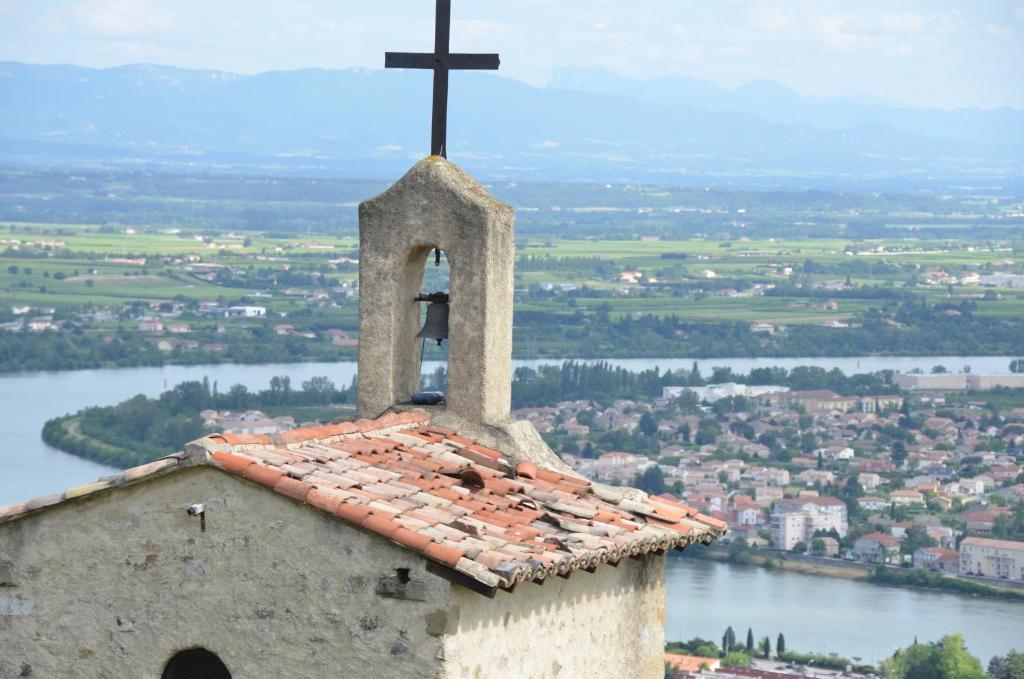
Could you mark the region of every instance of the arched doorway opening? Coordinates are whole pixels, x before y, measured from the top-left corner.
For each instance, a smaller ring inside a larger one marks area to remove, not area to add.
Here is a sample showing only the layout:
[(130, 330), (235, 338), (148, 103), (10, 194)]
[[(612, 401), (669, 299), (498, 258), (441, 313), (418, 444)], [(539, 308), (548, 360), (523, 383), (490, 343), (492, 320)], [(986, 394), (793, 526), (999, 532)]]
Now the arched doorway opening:
[(231, 675), (226, 666), (217, 655), (203, 648), (194, 648), (178, 652), (167, 663), (162, 674), (162, 679), (231, 679)]

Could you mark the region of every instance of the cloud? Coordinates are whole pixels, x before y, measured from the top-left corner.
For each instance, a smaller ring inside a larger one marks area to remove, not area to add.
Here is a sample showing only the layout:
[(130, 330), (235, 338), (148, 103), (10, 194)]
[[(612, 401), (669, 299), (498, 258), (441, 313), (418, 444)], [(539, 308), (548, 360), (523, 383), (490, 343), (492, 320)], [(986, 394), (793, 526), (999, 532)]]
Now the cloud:
[(911, 13), (896, 15), (888, 15), (883, 17), (881, 23), (883, 30), (894, 33), (913, 33), (919, 31), (925, 22), (921, 14)]
[(91, 0), (71, 6), (68, 11), (70, 18), (80, 30), (99, 36), (109, 37), (116, 36), (149, 35), (172, 31), (180, 27), (181, 23), (177, 16), (166, 5), (144, 0)]
[[(459, 51), (501, 53), (501, 75), (540, 85), (548, 83), (554, 68), (601, 66), (631, 78), (674, 74), (707, 79), (732, 88), (754, 79), (776, 80), (807, 94), (827, 96), (866, 94), (930, 105), (1023, 105), (1024, 99), (1012, 67), (1024, 60), (1024, 0), (966, 3), (949, 0), (860, 0), (856, 2), (809, 0), (558, 0), (480, 0), (458, 3), (453, 11), (452, 48)], [(100, 67), (140, 61), (250, 73), (297, 68), (381, 67), (384, 50), (428, 51), (432, 46), (434, 7), (428, 0), (389, 0), (371, 3), (330, 0), (71, 0), (0, 0), (0, 34), (5, 38), (2, 58), (41, 62), (61, 62)]]

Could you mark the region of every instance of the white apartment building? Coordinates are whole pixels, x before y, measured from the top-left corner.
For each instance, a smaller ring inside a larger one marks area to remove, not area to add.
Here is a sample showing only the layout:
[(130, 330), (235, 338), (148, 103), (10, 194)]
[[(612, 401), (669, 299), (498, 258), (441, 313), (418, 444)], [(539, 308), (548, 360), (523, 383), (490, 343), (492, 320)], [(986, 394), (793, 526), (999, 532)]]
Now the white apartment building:
[(806, 532), (805, 517), (800, 514), (772, 514), (771, 519), (771, 542), (778, 549), (789, 551), (798, 543), (805, 542)]
[(976, 537), (968, 537), (960, 543), (960, 575), (978, 575), (1016, 580), (1024, 580), (1024, 542), (1020, 542)]
[(802, 497), (779, 500), (775, 505), (771, 518), (771, 534), (773, 543), (778, 549), (788, 550), (801, 541), (808, 545), (816, 532), (835, 530), (841, 538), (846, 536), (848, 529), (847, 509), (845, 503), (835, 498), (825, 497)]

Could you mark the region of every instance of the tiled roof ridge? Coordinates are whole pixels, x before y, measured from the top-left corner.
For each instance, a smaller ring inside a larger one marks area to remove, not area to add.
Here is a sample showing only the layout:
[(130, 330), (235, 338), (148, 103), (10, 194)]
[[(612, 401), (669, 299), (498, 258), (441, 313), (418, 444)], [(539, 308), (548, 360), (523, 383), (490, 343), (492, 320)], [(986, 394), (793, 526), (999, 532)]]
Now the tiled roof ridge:
[(290, 431), (276, 436), (210, 435), (209, 456), (221, 468), (390, 539), (491, 588), (511, 589), (520, 582), (586, 570), (621, 559), (712, 540), (724, 533), (725, 524), (681, 503), (663, 498), (630, 499), (602, 491), (585, 479), (522, 462), (515, 466), (500, 452), (446, 428), (431, 425), (423, 411), (406, 411), (379, 418)]
[(180, 452), (166, 456), (145, 464), (126, 469), (117, 474), (102, 477), (97, 480), (69, 488), (63, 491), (33, 498), (23, 502), (0, 507), (0, 523), (72, 500), (132, 484), (158, 476), (189, 465), (189, 455)]

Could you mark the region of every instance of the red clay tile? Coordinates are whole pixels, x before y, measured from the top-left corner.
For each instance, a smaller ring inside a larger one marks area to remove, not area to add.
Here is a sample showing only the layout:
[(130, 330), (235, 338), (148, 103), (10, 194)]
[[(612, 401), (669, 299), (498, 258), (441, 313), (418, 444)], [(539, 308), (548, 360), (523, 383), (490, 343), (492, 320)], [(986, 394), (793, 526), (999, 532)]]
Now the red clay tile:
[(538, 467), (535, 463), (528, 461), (523, 461), (518, 464), (515, 469), (517, 475), (529, 479), (533, 479), (537, 478)]
[(365, 518), (362, 523), (363, 527), (385, 536), (390, 538), (398, 529), (402, 528), (400, 524), (385, 516), (374, 513)]
[(418, 551), (424, 551), (434, 541), (429, 537), (402, 527), (398, 527), (391, 536), (391, 539), (405, 546)]
[(250, 458), (243, 457), (232, 453), (224, 452), (214, 452), (211, 456), (221, 467), (230, 472), (241, 475), (254, 461)]
[(688, 526), (680, 523), (666, 522), (655, 519), (653, 522), (657, 525), (685, 534), (689, 534), (693, 530)]
[(539, 480), (543, 480), (558, 486), (569, 486), (589, 488), (590, 483), (584, 479), (580, 479), (572, 477), (556, 472), (544, 469), (538, 469), (536, 477)]
[(484, 483), (484, 487), (494, 492), (495, 494), (504, 496), (510, 493), (519, 493), (523, 491), (522, 485), (509, 481), (497, 478), (487, 479)]
[(271, 445), (273, 442), (270, 436), (265, 435), (243, 434), (219, 434), (218, 436), (229, 445), (239, 445), (252, 444)]
[(308, 493), (305, 499), (307, 503), (329, 513), (336, 513), (338, 506), (343, 500), (340, 496), (313, 487)]
[(334, 513), (341, 518), (352, 523), (359, 525), (370, 515), (370, 509), (366, 506), (347, 502), (343, 502), (338, 505)]
[(701, 513), (697, 513), (692, 518), (702, 523), (724, 530), (727, 528), (726, 522)]
[(303, 481), (284, 476), (275, 483), (273, 489), (277, 492), (300, 501), (305, 502), (308, 494), (312, 488), (311, 485)]
[(460, 559), (465, 555), (464, 551), (440, 543), (432, 542), (423, 551), (427, 556), (442, 563), (454, 568)]
[(274, 487), (278, 480), (284, 477), (284, 473), (278, 469), (257, 464), (253, 464), (242, 473), (242, 477), (270, 488)]
[(474, 443), (466, 447), (471, 450), (482, 455), (484, 455), (494, 460), (497, 460), (504, 456), (500, 452), (477, 443)]

